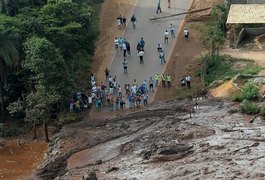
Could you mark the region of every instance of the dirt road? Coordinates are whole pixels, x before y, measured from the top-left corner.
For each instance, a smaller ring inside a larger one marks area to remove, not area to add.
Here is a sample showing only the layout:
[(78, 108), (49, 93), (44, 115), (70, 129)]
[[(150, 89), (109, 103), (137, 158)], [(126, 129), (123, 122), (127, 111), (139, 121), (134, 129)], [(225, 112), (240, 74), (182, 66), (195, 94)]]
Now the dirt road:
[[(156, 48), (158, 43), (160, 43), (166, 55), (166, 60), (168, 58), (171, 51), (172, 45), (175, 39), (170, 37), (169, 38), (168, 44), (164, 44), (164, 34), (166, 30), (169, 32), (169, 26), (171, 22), (174, 26), (176, 34), (179, 31), (183, 31), (180, 26), (183, 20), (184, 16), (180, 16), (176, 19), (168, 19), (152, 21), (149, 20), (150, 18), (157, 17), (179, 13), (187, 10), (190, 4), (191, 0), (186, 0), (172, 1), (171, 8), (167, 8), (167, 1), (161, 1), (162, 13), (156, 14), (157, 1), (151, 0), (147, 0), (143, 1), (136, 1), (135, 7), (131, 14), (135, 15), (137, 19), (136, 29), (133, 29), (131, 23), (129, 23), (123, 35), (123, 36), (131, 45), (131, 56), (126, 57), (128, 64), (128, 74), (124, 74), (123, 71), (122, 61), (124, 59), (122, 51), (118, 50), (113, 59), (110, 67), (110, 71), (112, 76), (117, 76), (117, 80), (120, 85), (124, 88), (124, 84), (132, 83), (135, 78), (140, 86), (144, 80), (148, 81), (151, 76), (152, 78), (157, 71), (160, 75), (166, 67), (166, 64), (161, 65), (159, 58), (159, 54)], [(138, 54), (136, 48), (137, 44), (140, 40), (141, 37), (143, 37), (145, 41), (144, 56), (144, 64), (140, 64)], [(131, 16), (127, 17), (128, 21)], [(152, 95), (150, 92), (150, 96)]]
[(222, 49), (220, 52), (220, 53), (225, 55), (229, 55), (235, 58), (249, 59), (253, 60), (258, 64), (263, 67), (265, 67), (265, 61), (264, 56), (265, 58), (265, 52), (260, 50), (258, 51), (253, 50), (231, 49)]

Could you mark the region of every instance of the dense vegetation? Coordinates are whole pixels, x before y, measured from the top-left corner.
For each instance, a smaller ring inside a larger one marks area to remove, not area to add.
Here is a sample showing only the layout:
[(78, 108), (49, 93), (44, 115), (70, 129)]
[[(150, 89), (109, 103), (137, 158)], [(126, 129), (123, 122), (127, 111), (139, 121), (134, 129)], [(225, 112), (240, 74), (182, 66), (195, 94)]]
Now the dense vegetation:
[(95, 9), (95, 5), (103, 0), (8, 0), (0, 0), (0, 103), (0, 123), (6, 122), (7, 118), (13, 115), (12, 120), (19, 119), (23, 122), (28, 121), (31, 126), (43, 122), (47, 131), (47, 122), (54, 117), (66, 107), (68, 99), (72, 92), (78, 90), (87, 88), (88, 83), (87, 79), (80, 79), (80, 74), (87, 74), (90, 68), (91, 60), (94, 51), (97, 34)]

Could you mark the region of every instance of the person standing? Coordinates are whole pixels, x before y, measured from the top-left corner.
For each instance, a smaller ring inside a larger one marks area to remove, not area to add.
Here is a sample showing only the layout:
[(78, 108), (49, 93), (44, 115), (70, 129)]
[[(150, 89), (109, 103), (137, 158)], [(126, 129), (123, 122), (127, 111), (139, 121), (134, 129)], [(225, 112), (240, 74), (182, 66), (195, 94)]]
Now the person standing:
[(141, 37), (140, 42), (139, 42), (142, 49), (144, 52), (145, 43), (144, 39), (142, 38), (144, 37)]
[(122, 25), (122, 23), (120, 19), (117, 19), (117, 23), (118, 29), (121, 29)]
[(127, 41), (125, 41), (127, 52), (128, 55), (131, 56), (130, 45), (131, 44)]
[(161, 50), (159, 54), (159, 58), (161, 62), (161, 66), (163, 63), (166, 63), (165, 58), (165, 54), (163, 50)]
[(131, 90), (132, 94), (134, 94), (134, 96), (137, 92), (137, 86), (136, 85), (132, 85)]
[(145, 92), (142, 96), (144, 97), (142, 97), (143, 101), (143, 105), (146, 106), (148, 105), (148, 96)]
[(109, 83), (109, 85), (110, 87), (113, 82), (113, 80), (111, 76), (110, 75), (108, 79)]
[(125, 42), (123, 42), (122, 46), (123, 52), (123, 56), (126, 57), (127, 51), (127, 47)]
[(108, 68), (106, 67), (105, 71), (104, 69), (105, 75), (105, 79), (106, 81), (109, 77), (109, 74), (110, 72)]
[(75, 104), (74, 99), (72, 96), (69, 100), (69, 104), (70, 112), (73, 112), (74, 110), (74, 102)]
[(124, 102), (122, 97), (120, 97), (120, 109), (123, 109), (124, 107), (125, 102)]
[(138, 53), (139, 53), (142, 48), (140, 44), (140, 42), (138, 42), (136, 49)]
[(121, 52), (122, 50), (122, 45), (124, 41), (125, 40), (121, 37), (119, 37), (118, 40), (119, 45)]
[(162, 12), (160, 2), (160, 0), (158, 0), (157, 8), (156, 13), (157, 14)]
[(160, 52), (161, 52), (162, 48), (161, 44), (159, 42), (157, 46), (157, 51)]
[(122, 16), (120, 15), (117, 17), (118, 29), (121, 29), (122, 25)]
[(115, 102), (115, 110), (119, 110), (120, 100), (120, 99), (117, 95)]
[(166, 87), (166, 76), (163, 74), (161, 75), (162, 87)]
[(133, 15), (131, 18), (131, 22), (134, 30), (136, 27), (137, 20), (135, 16)]
[(114, 110), (114, 105), (115, 101), (112, 95), (110, 95), (109, 106), (109, 110), (112, 111)]
[(168, 0), (168, 8), (171, 8), (171, 0)]
[(122, 24), (125, 29), (126, 26), (126, 17), (124, 15), (122, 18)]
[(155, 75), (155, 86), (158, 87), (160, 78), (160, 76), (157, 72)]
[(153, 90), (154, 82), (154, 81), (152, 77), (150, 77), (149, 82), (149, 91), (151, 92), (155, 91)]
[(189, 37), (189, 32), (185, 27), (184, 32), (184, 36), (187, 41)]
[(181, 84), (182, 88), (186, 86), (186, 82), (185, 77), (182, 77), (181, 82)]
[(124, 71), (124, 74), (128, 74), (127, 67), (128, 69), (128, 63), (126, 59), (124, 57), (124, 61), (122, 63)]
[(140, 59), (140, 64), (143, 64), (143, 58), (144, 52), (142, 48), (139, 53), (138, 54), (138, 55)]
[(109, 93), (112, 95), (114, 91), (113, 85), (114, 87), (113, 82), (109, 87)]
[(134, 79), (132, 83), (132, 85), (138, 87), (138, 84), (136, 79)]
[(114, 42), (114, 46), (115, 50), (118, 50), (119, 42), (117, 37), (115, 37)]
[(172, 23), (170, 23), (169, 30), (170, 30), (171, 38), (175, 38), (174, 27)]
[(120, 85), (119, 84), (117, 88), (118, 92), (118, 96), (121, 97), (122, 97), (122, 89)]
[(171, 77), (169, 73), (166, 78), (167, 82), (167, 85), (169, 89), (171, 86)]
[(191, 78), (188, 74), (188, 76), (186, 76), (185, 81), (186, 79), (187, 88), (190, 89), (191, 87)]
[(130, 94), (126, 97), (128, 97), (128, 105), (129, 109), (132, 108), (132, 95)]
[(166, 30), (164, 34), (164, 43), (167, 44), (168, 44), (169, 34), (170, 33)]

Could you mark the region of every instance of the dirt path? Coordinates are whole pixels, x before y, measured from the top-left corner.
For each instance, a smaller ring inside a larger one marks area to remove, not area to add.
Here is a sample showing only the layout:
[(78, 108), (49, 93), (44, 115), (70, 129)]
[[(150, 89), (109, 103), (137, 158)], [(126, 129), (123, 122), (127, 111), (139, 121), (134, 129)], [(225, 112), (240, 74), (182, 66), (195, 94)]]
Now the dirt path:
[(260, 50), (259, 51), (251, 50), (234, 49), (222, 49), (220, 52), (220, 53), (225, 55), (229, 55), (235, 58), (238, 58), (249, 59), (253, 60), (258, 64), (263, 67), (265, 67), (265, 52)]
[[(199, 102), (199, 107), (190, 119), (189, 111), (191, 106), (187, 101), (171, 101), (160, 104), (155, 103), (146, 110), (140, 109), (132, 113), (128, 110), (115, 112), (101, 112), (89, 117), (84, 121), (66, 126), (55, 136), (47, 154), (47, 158), (38, 174), (45, 179), (52, 179), (56, 177), (67, 180), (78, 179), (94, 170), (100, 179), (215, 179), (225, 177), (232, 178), (252, 179), (256, 178), (261, 179), (265, 177), (262, 164), (264, 157), (263, 153), (264, 145), (258, 142), (264, 142), (264, 123), (258, 119), (252, 124), (247, 123), (245, 116), (238, 114), (228, 114), (231, 104), (226, 102), (211, 100), (203, 100)], [(178, 89), (179, 78), (189, 72), (195, 77), (195, 71), (198, 66), (197, 58), (202, 49), (200, 43), (197, 31), (189, 24), (184, 25), (190, 29), (191, 35), (190, 41), (186, 42), (182, 35), (178, 39), (172, 55), (172, 59), (169, 63), (165, 72), (174, 74), (173, 79), (173, 88), (167, 90), (159, 88), (155, 100), (162, 100), (173, 96)], [(117, 31), (105, 28), (105, 32), (101, 38), (96, 54), (95, 72), (99, 72), (98, 79), (103, 78), (101, 75), (105, 67), (109, 66), (113, 43), (113, 37)], [(118, 2), (125, 2), (123, 10), (128, 11), (134, 1), (118, 1), (110, 0), (105, 2), (103, 13), (110, 26), (104, 26), (116, 28), (115, 22), (110, 20), (116, 19)], [(197, 79), (193, 78), (195, 84)]]
[(132, 10), (135, 4), (136, 0), (105, 0), (101, 8), (100, 23), (100, 28), (101, 32), (99, 38), (99, 40), (96, 46), (97, 46), (94, 57), (94, 61), (92, 67), (92, 71), (96, 76), (96, 77), (99, 83), (100, 82), (104, 80), (104, 70), (105, 68), (110, 66), (113, 57), (115, 52), (113, 49), (113, 45), (114, 37), (117, 37), (122, 36), (123, 32), (122, 30), (118, 30), (117, 27), (116, 18), (120, 15), (124, 15), (126, 16), (128, 20)]

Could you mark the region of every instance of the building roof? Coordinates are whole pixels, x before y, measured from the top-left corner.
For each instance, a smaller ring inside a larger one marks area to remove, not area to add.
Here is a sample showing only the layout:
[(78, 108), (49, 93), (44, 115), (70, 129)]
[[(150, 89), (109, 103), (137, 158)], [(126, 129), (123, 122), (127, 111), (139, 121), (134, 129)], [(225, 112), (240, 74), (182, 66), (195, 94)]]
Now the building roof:
[(253, 24), (264, 23), (265, 25), (265, 4), (232, 4), (230, 7), (229, 13), (228, 15), (227, 24)]

